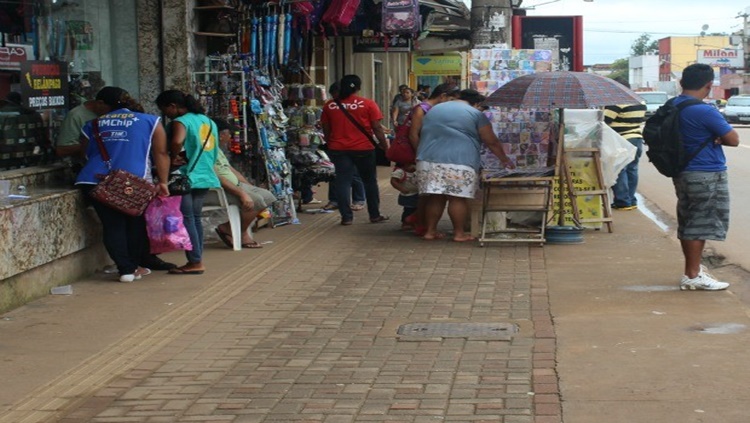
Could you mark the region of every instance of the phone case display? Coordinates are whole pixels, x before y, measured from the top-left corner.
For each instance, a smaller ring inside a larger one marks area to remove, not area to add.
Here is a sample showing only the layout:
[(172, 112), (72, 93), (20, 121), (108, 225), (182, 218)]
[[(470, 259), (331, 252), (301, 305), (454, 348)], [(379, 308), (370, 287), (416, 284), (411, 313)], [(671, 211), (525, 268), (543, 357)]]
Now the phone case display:
[[(252, 175), (253, 171), (250, 165), (254, 156), (252, 143), (249, 141), (246, 105), (246, 82), (244, 73), (240, 71), (208, 70), (204, 72), (194, 72), (192, 77), (193, 91), (209, 117), (223, 119), (240, 129), (233, 132), (233, 138), (230, 144), (230, 154), (226, 155), (235, 168), (245, 175)], [(208, 58), (206, 69), (216, 69), (219, 62), (214, 58)]]
[(550, 50), (528, 50), (492, 49), (475, 49), (471, 51), (469, 68), (471, 88), (476, 90), (483, 95), (488, 96), (509, 81), (517, 77), (537, 72), (552, 71), (552, 56)]
[(286, 149), (288, 142), (286, 133), (289, 126), (289, 119), (282, 107), (284, 87), (279, 78), (263, 72), (252, 73), (252, 92), (254, 97), (251, 101), (251, 108), (255, 116), (255, 121), (259, 136), (259, 152), (264, 160), (266, 177), (268, 188), (279, 200), (273, 205), (273, 217), (274, 225), (293, 223), (298, 223), (293, 197), (294, 190), (292, 184), (292, 167), (286, 156)]
[(329, 99), (326, 88), (322, 85), (306, 84), (290, 84), (285, 87), (286, 96), (287, 100), (301, 102), (307, 100), (314, 100), (321, 103), (321, 104)]
[(481, 152), (481, 166), (489, 177), (500, 177), (512, 174), (516, 176), (542, 176), (554, 171), (551, 160), (554, 155), (555, 144), (555, 123), (550, 120), (551, 115), (548, 110), (540, 109), (525, 109), (492, 107), (486, 112), (491, 122), (493, 130), (502, 144), (506, 154), (513, 162), (516, 168), (511, 170), (505, 168), (491, 151), (483, 145)]

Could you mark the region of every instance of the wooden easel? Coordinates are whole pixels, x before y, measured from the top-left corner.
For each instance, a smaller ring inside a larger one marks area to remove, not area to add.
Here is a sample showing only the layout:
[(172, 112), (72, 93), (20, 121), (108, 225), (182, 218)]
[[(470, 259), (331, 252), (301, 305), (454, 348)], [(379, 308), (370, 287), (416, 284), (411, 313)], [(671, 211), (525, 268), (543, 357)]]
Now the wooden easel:
[[(564, 177), (564, 182), (571, 200), (574, 220), (578, 226), (587, 223), (606, 223), (609, 233), (613, 233), (613, 221), (609, 196), (608, 191), (603, 183), (603, 176), (600, 150), (597, 148), (573, 148), (569, 149), (564, 149), (561, 158), (561, 167)], [(595, 170), (596, 179), (594, 190), (582, 191), (576, 191), (573, 182), (568, 163), (570, 154), (591, 160)], [(577, 196), (600, 196), (602, 204), (602, 216), (598, 218), (581, 219), (577, 201)], [(562, 193), (562, 187), (560, 187)]]

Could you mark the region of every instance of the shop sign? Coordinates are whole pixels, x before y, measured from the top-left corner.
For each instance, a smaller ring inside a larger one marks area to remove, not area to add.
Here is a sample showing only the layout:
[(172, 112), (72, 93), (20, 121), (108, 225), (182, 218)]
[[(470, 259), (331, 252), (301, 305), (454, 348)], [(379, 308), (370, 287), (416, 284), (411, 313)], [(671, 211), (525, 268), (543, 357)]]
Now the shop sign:
[(26, 102), (25, 106), (34, 109), (43, 109), (66, 108), (67, 104), (68, 85), (67, 76), (67, 64), (63, 62), (39, 61), (27, 61), (21, 64), (21, 93)]
[(4, 46), (0, 46), (0, 69), (9, 70), (19, 70), (22, 63), (28, 60), (28, 58), (32, 57), (33, 52), (31, 46), (18, 44), (11, 44), (9, 43)]
[(706, 50), (697, 50), (697, 63), (707, 64), (713, 67), (744, 68), (744, 51), (740, 49), (708, 49)]
[(376, 37), (354, 37), (354, 42), (353, 49), (354, 53), (367, 53), (386, 52), (393, 53), (410, 52), (412, 48), (411, 38), (394, 36), (390, 38)]
[(463, 63), (461, 55), (447, 55), (445, 56), (414, 56), (412, 63), (412, 70), (415, 75), (443, 75), (447, 76), (454, 75), (461, 75), (462, 73)]

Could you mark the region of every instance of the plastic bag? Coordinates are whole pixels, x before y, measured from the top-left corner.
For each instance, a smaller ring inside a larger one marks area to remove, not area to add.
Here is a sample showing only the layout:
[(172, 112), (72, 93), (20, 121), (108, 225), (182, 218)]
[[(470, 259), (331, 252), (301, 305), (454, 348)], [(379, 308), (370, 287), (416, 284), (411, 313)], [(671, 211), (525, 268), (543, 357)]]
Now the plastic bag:
[(631, 143), (619, 135), (602, 121), (603, 117), (602, 110), (572, 110), (566, 109), (565, 114), (566, 125), (565, 130), (565, 148), (599, 148), (600, 152), (604, 187), (610, 187), (614, 185), (620, 172), (630, 163), (634, 160), (637, 150)]
[(183, 216), (180, 210), (180, 206), (182, 197), (178, 196), (170, 197), (157, 197), (152, 200), (145, 212), (146, 225), (150, 244), (150, 253), (157, 254), (178, 250), (184, 250), (189, 251), (193, 248), (188, 234), (183, 222)]

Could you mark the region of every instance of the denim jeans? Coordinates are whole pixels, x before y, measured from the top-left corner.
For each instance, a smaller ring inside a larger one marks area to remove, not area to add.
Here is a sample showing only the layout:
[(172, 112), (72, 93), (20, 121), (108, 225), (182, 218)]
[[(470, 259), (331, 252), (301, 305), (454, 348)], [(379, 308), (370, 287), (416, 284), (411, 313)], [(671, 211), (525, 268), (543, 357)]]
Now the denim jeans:
[(635, 196), (638, 182), (638, 163), (643, 151), (643, 138), (635, 138), (627, 140), (637, 148), (635, 159), (624, 168), (620, 173), (614, 186), (612, 187), (614, 195), (613, 205), (616, 207), (625, 207), (637, 205), (637, 201)]
[[(378, 186), (375, 150), (368, 151), (329, 151), (329, 155), (336, 169), (335, 184), (334, 182), (336, 199), (344, 199), (349, 198), (350, 192), (355, 174), (359, 173), (363, 184), (369, 217), (373, 219), (380, 216), (379, 203), (379, 190)], [(338, 207), (343, 221), (353, 221), (353, 213), (348, 201), (338, 201)]]
[[(351, 195), (352, 203), (357, 204), (364, 204), (366, 200), (365, 191), (364, 185), (361, 178), (356, 170), (352, 180), (351, 189)], [(338, 205), (338, 197), (337, 199), (335, 184), (336, 180), (335, 178), (329, 182), (328, 197), (328, 201), (333, 204)]]
[(203, 203), (208, 190), (206, 189), (192, 189), (191, 192), (182, 197), (181, 206), (181, 211), (183, 215), (183, 221), (189, 236), (192, 246), (192, 251), (186, 251), (185, 253), (189, 263), (199, 263), (202, 261), (203, 239), (203, 230), (201, 218)]

